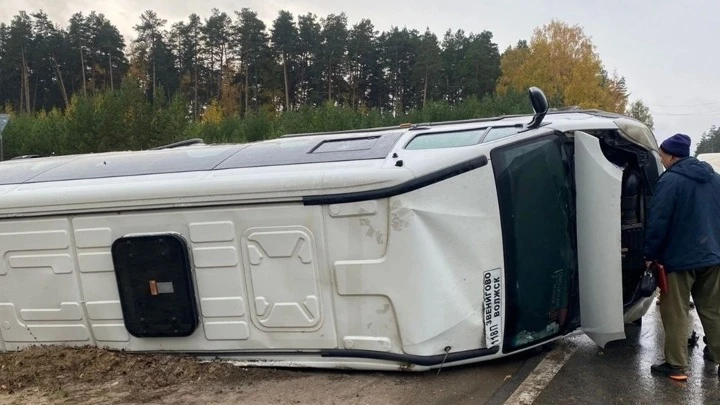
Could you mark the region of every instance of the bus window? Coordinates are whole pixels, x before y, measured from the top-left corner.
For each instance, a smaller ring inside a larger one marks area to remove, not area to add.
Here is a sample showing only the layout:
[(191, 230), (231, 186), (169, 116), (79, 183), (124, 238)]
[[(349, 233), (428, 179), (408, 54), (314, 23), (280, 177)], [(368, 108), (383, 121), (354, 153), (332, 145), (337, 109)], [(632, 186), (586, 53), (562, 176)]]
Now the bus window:
[(451, 132), (433, 133), (417, 135), (406, 145), (405, 149), (414, 150), (448, 148), (474, 145), (480, 142), (487, 129), (481, 128), (467, 131)]
[(502, 139), (509, 136), (514, 135), (523, 130), (523, 127), (513, 126), (511, 127), (495, 127), (491, 128), (487, 135), (483, 138), (483, 143), (489, 142), (497, 140)]

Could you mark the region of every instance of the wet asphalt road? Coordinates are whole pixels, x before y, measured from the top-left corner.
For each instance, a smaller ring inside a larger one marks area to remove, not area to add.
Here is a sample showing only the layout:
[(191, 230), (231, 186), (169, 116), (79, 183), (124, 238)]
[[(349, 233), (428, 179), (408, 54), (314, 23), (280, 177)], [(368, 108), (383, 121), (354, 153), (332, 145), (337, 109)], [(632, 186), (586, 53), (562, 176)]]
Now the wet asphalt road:
[[(664, 377), (650, 374), (650, 366), (663, 358), (663, 335), (658, 306), (654, 305), (643, 319), (643, 325), (626, 325), (627, 339), (609, 343), (604, 350), (595, 345), (584, 335), (575, 336), (565, 339), (567, 344), (577, 344), (578, 348), (536, 399), (534, 405), (560, 404), (720, 404), (720, 379), (717, 374), (717, 366), (703, 361), (702, 352), (704, 345), (701, 338), (698, 346), (689, 352), (690, 356), (689, 378), (687, 382), (679, 383)], [(693, 316), (694, 328), (700, 336), (704, 334), (694, 309), (690, 311)]]

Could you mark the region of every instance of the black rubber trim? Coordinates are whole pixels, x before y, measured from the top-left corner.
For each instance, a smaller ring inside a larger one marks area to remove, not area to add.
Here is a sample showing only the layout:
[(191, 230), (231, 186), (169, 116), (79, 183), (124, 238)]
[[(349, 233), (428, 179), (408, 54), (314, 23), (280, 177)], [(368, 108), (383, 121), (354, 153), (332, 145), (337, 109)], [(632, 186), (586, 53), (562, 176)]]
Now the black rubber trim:
[(456, 164), (422, 176), (418, 177), (397, 185), (379, 189), (366, 191), (327, 195), (311, 196), (302, 197), (304, 205), (322, 205), (346, 203), (387, 198), (407, 193), (439, 182), (482, 167), (488, 164), (488, 157), (482, 154), (481, 156)]
[[(257, 351), (246, 352), (228, 351), (213, 351), (209, 352), (187, 351), (178, 352), (179, 355), (199, 357), (210, 357), (219, 359), (225, 357), (246, 358), (246, 361), (259, 362), (267, 361), (257, 358), (264, 356), (273, 357), (286, 356), (288, 361), (292, 361), (292, 356), (305, 355), (319, 355), (328, 358), (354, 358), (379, 360), (423, 366), (433, 366), (494, 355), (500, 352), (498, 345), (488, 348), (471, 350), (452, 353), (427, 356), (410, 355), (375, 351), (370, 350), (326, 349), (318, 351)], [(129, 351), (127, 355), (160, 354), (167, 354), (167, 352), (156, 350)]]
[(364, 350), (353, 350), (339, 349), (325, 350), (321, 351), (322, 357), (351, 358), (359, 358), (383, 360), (425, 366), (432, 366), (460, 361), (492, 355), (499, 352), (499, 346), (494, 346), (490, 348), (477, 349), (446, 354), (441, 354), (429, 356), (422, 356), (383, 352)]

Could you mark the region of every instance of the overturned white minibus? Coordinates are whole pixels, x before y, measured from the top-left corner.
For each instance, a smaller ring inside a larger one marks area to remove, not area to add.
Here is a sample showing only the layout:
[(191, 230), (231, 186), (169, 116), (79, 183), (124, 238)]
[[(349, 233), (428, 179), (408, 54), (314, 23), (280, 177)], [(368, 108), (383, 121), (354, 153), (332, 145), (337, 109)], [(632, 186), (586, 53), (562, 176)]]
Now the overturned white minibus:
[(640, 320), (653, 300), (639, 295), (636, 288), (644, 267), (642, 249), (645, 211), (661, 169), (654, 135), (645, 125), (627, 117), (599, 111), (549, 111), (542, 91), (533, 87), (529, 93), (536, 114), (330, 133), (289, 136), (257, 143), (210, 145), (188, 141), (156, 150), (15, 159), (0, 163), (0, 351), (14, 351), (33, 345), (88, 345), (135, 352), (177, 352), (242, 361), (259, 365), (419, 370), (484, 361), (526, 350), (581, 330), (600, 345), (625, 337), (624, 324)]
[(720, 153), (714, 152), (712, 153), (702, 153), (697, 155), (697, 159), (708, 163), (713, 167), (715, 171), (720, 171)]

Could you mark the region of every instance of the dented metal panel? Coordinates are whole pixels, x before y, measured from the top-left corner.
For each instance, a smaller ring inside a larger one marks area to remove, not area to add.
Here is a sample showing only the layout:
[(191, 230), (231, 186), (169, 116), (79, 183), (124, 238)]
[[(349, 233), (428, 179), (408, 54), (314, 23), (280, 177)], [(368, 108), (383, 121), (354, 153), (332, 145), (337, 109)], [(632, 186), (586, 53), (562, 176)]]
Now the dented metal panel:
[[(447, 345), (453, 352), (485, 347), (483, 297), (484, 271), (503, 267), (502, 242), (496, 237), (500, 232), (500, 223), (492, 169), (486, 166), (431, 186), (391, 198), (389, 208), (388, 240), (386, 254), (378, 258), (370, 257), (364, 260), (338, 260), (334, 262), (338, 293), (342, 296), (384, 296), (388, 298), (396, 315), (402, 346), (407, 354), (427, 356), (441, 354)], [(464, 195), (463, 199), (455, 198), (460, 192)]]

